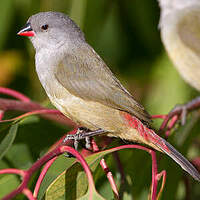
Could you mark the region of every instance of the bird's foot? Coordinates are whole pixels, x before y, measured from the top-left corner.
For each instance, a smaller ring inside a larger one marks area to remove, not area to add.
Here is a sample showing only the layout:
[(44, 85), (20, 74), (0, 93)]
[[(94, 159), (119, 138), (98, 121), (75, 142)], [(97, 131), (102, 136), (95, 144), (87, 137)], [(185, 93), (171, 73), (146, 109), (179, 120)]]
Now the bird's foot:
[(169, 115), (173, 116), (178, 115), (180, 116), (181, 124), (184, 125), (186, 121), (186, 117), (188, 112), (196, 109), (200, 107), (200, 97), (198, 97), (185, 104), (181, 105), (177, 105), (170, 111)]
[(170, 111), (170, 115), (174, 115), (172, 116), (177, 115), (174, 113), (180, 113), (179, 116), (180, 116), (181, 124), (182, 125), (184, 125), (186, 121), (187, 111), (187, 104), (182, 104), (184, 105), (177, 105)]
[[(107, 132), (101, 129), (98, 129), (94, 131), (92, 131), (86, 128), (82, 127), (80, 127), (74, 135), (68, 135), (64, 138), (63, 143), (66, 143), (67, 140), (73, 140), (74, 142), (74, 147), (77, 151), (78, 149), (79, 141), (85, 139), (85, 145), (86, 149), (91, 149), (91, 142), (90, 137), (91, 137), (102, 134), (106, 133)], [(71, 154), (67, 154), (67, 157), (72, 157), (72, 155)]]

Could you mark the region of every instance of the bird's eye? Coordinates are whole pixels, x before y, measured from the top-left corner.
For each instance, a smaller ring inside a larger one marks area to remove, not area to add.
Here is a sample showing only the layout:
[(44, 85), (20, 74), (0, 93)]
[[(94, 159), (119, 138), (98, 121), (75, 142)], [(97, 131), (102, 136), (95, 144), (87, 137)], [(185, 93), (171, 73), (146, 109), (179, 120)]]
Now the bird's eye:
[(41, 29), (43, 30), (47, 30), (49, 26), (47, 25), (49, 24), (46, 24), (42, 26)]

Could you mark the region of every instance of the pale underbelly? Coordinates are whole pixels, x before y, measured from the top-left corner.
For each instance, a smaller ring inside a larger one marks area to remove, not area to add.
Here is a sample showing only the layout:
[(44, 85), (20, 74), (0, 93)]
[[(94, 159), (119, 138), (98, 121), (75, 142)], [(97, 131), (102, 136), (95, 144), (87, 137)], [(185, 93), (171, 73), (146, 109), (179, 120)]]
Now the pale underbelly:
[(71, 95), (64, 98), (60, 98), (50, 97), (51, 102), (55, 105), (56, 108), (73, 121), (78, 124), (87, 128), (91, 130), (95, 130), (100, 128), (107, 131), (112, 132), (119, 133), (124, 131), (122, 130), (127, 128), (123, 118), (120, 114), (120, 111), (107, 106), (102, 105), (102, 104), (90, 101), (86, 101), (79, 98)]
[(61, 99), (63, 100), (56, 99), (52, 99), (51, 97), (51, 100), (58, 109), (65, 115), (73, 121), (80, 125), (89, 129), (92, 130), (102, 129), (106, 131), (106, 135), (112, 137), (119, 137), (126, 140), (142, 143), (144, 143), (158, 149), (155, 145), (152, 144), (148, 141), (140, 134), (139, 134), (137, 130), (132, 127), (129, 126), (122, 113), (124, 113), (124, 112), (114, 109), (111, 108), (98, 103), (85, 101), (76, 97), (71, 98), (73, 99)]

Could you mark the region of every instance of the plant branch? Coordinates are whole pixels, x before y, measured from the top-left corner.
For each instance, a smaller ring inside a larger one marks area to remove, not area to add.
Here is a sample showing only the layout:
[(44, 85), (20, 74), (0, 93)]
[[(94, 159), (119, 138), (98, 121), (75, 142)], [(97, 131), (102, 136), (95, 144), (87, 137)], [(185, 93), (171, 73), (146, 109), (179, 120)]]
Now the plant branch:
[[(14, 110), (18, 111), (29, 112), (17, 117), (12, 119), (6, 120), (9, 121), (9, 120), (11, 121), (31, 115), (35, 114), (39, 114), (43, 117), (50, 120), (56, 121), (59, 123), (74, 127), (76, 126), (76, 124), (66, 117), (59, 111), (54, 109), (48, 109), (43, 107), (37, 103), (31, 101), (29, 102), (22, 102), (22, 101), (6, 99), (0, 98), (0, 120), (1, 120), (5, 111)], [(2, 112), (2, 117), (1, 115)]]
[(57, 158), (57, 156), (53, 158), (46, 163), (42, 171), (41, 172), (39, 177), (36, 183), (36, 184), (33, 195), (36, 199), (42, 182), (48, 170)]
[[(102, 160), (101, 158), (100, 164), (107, 177), (109, 181), (113, 192), (116, 199), (119, 199), (119, 195), (117, 187), (114, 179), (112, 173), (106, 163), (104, 157)], [(95, 141), (94, 140), (93, 138), (92, 141), (92, 148), (94, 152), (98, 152), (99, 150), (99, 149)]]
[[(28, 170), (19, 170), (24, 172), (23, 177), (22, 175), (23, 179), (22, 182), (19, 187), (3, 198), (2, 200), (8, 200), (13, 198), (18, 194), (23, 193), (24, 190), (28, 189), (27, 186), (30, 179), (33, 173), (39, 169), (43, 164), (47, 162), (53, 158), (58, 156), (64, 153), (65, 152), (69, 152), (79, 160), (85, 171), (89, 182), (89, 186), (90, 194), (91, 194), (93, 189), (95, 188), (93, 178), (90, 170), (88, 165), (84, 159), (81, 155), (81, 154), (71, 147), (67, 146), (59, 146), (59, 147), (45, 155), (40, 159), (33, 164)], [(3, 174), (12, 172), (12, 170), (10, 169), (2, 170), (0, 170), (0, 174)]]
[(35, 200), (37, 199), (33, 197), (35, 196), (33, 196), (31, 191), (29, 189), (25, 188), (26, 189), (23, 189), (22, 193), (30, 200)]
[(111, 149), (116, 151), (124, 149), (134, 148), (146, 151), (147, 152), (151, 155), (152, 159), (152, 179), (151, 200), (156, 200), (157, 196), (156, 197), (157, 193), (157, 189), (158, 181), (157, 174), (158, 176), (157, 169), (157, 165), (156, 154), (153, 150), (143, 146), (138, 145), (134, 145), (130, 144), (131, 145), (125, 145), (113, 148)]
[(176, 106), (166, 115), (164, 120), (160, 128), (160, 131), (163, 131), (166, 127), (168, 123), (172, 118), (176, 116), (178, 121), (178, 119), (181, 119), (182, 125), (185, 123), (187, 113), (200, 108), (200, 97), (198, 97), (189, 102), (183, 105), (178, 105)]
[(19, 92), (8, 88), (0, 87), (0, 92), (1, 94), (5, 94), (11, 96), (24, 102), (28, 102), (31, 100), (23, 94)]
[(164, 188), (166, 181), (166, 171), (165, 170), (161, 171), (158, 175), (157, 173), (157, 178), (156, 176), (157, 180), (160, 180), (162, 177), (162, 184), (159, 192), (158, 193), (156, 200), (159, 200), (162, 192)]

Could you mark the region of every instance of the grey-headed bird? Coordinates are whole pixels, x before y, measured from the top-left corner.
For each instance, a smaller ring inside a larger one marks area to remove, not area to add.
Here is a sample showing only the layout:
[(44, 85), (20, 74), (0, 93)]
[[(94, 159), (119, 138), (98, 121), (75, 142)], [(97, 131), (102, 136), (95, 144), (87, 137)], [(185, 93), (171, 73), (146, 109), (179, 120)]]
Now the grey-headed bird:
[(69, 17), (62, 13), (56, 12), (42, 12), (30, 17), (25, 25), (18, 34), (29, 37), (36, 51), (35, 59), (36, 69), (40, 81), (52, 103), (59, 110), (66, 116), (78, 124), (98, 134), (102, 132), (108, 136), (121, 138), (127, 140), (146, 144), (155, 149), (165, 153), (174, 160), (195, 179), (200, 181), (200, 174), (192, 164), (171, 145), (158, 135), (146, 125), (151, 121), (150, 116), (140, 104), (136, 102), (131, 94), (125, 89), (117, 78), (113, 74), (102, 59), (86, 41), (83, 33), (80, 29)]

